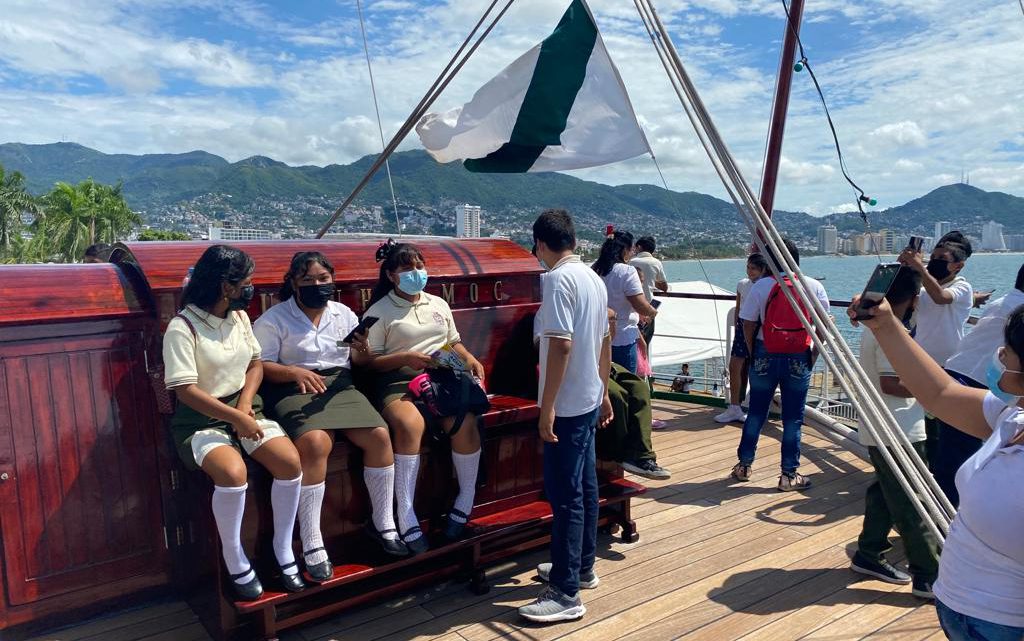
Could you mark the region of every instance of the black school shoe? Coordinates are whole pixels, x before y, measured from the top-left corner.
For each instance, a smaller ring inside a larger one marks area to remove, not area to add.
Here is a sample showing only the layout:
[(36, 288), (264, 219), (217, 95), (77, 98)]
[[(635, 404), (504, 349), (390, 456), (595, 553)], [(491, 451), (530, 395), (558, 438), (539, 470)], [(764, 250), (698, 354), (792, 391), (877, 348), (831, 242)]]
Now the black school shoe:
[(403, 557), (409, 555), (409, 549), (405, 543), (399, 539), (387, 539), (383, 535), (390, 532), (398, 532), (394, 529), (382, 531), (378, 531), (371, 520), (366, 523), (364, 530), (368, 536), (380, 545), (384, 552), (393, 556)]
[(329, 558), (321, 563), (311, 564), (305, 561), (306, 557), (320, 551), (325, 551), (325, 547), (319, 547), (303, 552), (303, 556), (307, 573), (312, 580), (317, 583), (322, 583), (333, 576), (333, 565)]
[(297, 570), (294, 574), (285, 574), (284, 570), (294, 567), (297, 568), (297, 562), (293, 562), (279, 567), (280, 571), (279, 580), (282, 587), (288, 592), (295, 593), (303, 591), (307, 586), (300, 574)]
[(928, 600), (934, 600), (935, 598), (932, 589), (932, 585), (933, 581), (925, 579), (921, 577), (915, 576), (912, 581), (912, 594), (920, 598)]
[[(262, 596), (264, 591), (261, 583), (255, 573), (251, 568), (237, 574), (229, 575), (229, 581), (233, 592), (238, 600), (247, 601), (253, 601), (258, 599)], [(240, 584), (235, 580), (245, 577), (251, 573), (253, 577), (250, 581)]]
[[(416, 556), (427, 552), (430, 548), (425, 536), (419, 526), (414, 526), (404, 533), (400, 533), (400, 537), (411, 556)], [(412, 540), (406, 539), (412, 533), (419, 533), (422, 535)]]
[(858, 551), (854, 556), (851, 563), (851, 570), (858, 573), (876, 578), (885, 582), (902, 585), (910, 584), (912, 580), (910, 575), (900, 570), (884, 559), (878, 561), (874, 561), (863, 555)]
[(447, 517), (444, 533), (445, 538), (450, 542), (454, 542), (460, 539), (469, 520), (469, 515), (453, 507), (450, 511)]

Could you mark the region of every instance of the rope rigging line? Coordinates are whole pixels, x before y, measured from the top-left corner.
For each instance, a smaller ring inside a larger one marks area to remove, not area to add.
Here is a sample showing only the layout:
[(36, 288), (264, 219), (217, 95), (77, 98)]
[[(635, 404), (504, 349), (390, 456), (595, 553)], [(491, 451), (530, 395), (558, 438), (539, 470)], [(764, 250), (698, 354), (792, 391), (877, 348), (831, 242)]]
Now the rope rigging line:
[(879, 452), (896, 473), (897, 479), (930, 530), (941, 540), (948, 529), (954, 510), (903, 433), (839, 332), (829, 313), (813, 295), (779, 234), (740, 172), (736, 163), (722, 140), (650, 0), (634, 0), (680, 101), (731, 200), (752, 232), (761, 251), (773, 253), (783, 265), (781, 270), (770, 260), (770, 269), (776, 278), (791, 276), (793, 287), (780, 288), (788, 303), (796, 310), (801, 303), (811, 317), (798, 316), (817, 349), (860, 415), (867, 430), (881, 446)]
[(516, 0), (504, 0), (504, 5), (492, 19), (474, 43), (473, 39), (501, 0), (492, 0), (469, 34), (399, 129), (354, 189), (317, 233), (317, 238), (322, 238), (338, 218), (354, 200), (404, 139), (423, 115), (465, 65)]
[[(356, 0), (357, 9), (360, 25), (372, 96), (375, 109), (382, 150), (386, 147), (383, 131), (382, 124), (371, 61), (363, 13), (361, 6), (361, 0)], [(392, 177), (389, 160), (385, 158), (385, 167), (393, 204), (397, 232), (400, 237), (402, 234), (402, 229), (397, 204), (397, 200)]]
[(796, 72), (805, 67), (821, 101), (833, 139), (842, 175), (857, 193), (856, 204), (862, 219), (867, 224), (867, 215), (863, 208), (864, 201), (872, 205), (877, 202), (866, 195), (865, 191), (850, 177), (841, 148), (837, 132), (821, 87), (806, 55), (798, 30), (794, 24), (786, 0), (780, 0), (785, 12), (788, 27), (796, 40), (800, 54), (800, 59), (795, 68)]

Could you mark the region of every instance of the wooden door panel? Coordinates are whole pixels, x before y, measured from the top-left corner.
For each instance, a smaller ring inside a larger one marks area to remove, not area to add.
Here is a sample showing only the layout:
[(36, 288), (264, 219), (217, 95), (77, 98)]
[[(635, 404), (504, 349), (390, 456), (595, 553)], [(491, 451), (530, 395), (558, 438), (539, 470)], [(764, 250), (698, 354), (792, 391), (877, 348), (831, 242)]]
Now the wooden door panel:
[(10, 461), (0, 461), (12, 476), (0, 493), (0, 510), (9, 602), (17, 605), (150, 572), (164, 572), (158, 484), (149, 393), (146, 384), (140, 334), (115, 334), (83, 340), (80, 344), (39, 344), (34, 348), (0, 349), (0, 363), (7, 410), (0, 418), (0, 430), (10, 435)]

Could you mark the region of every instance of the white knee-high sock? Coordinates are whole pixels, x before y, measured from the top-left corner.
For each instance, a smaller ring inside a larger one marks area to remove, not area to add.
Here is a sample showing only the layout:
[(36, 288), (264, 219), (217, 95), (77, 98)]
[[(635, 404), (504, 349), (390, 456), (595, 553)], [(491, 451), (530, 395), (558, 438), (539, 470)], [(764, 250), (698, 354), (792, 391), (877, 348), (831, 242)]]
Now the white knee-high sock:
[[(462, 454), (452, 451), (452, 458), (459, 486), (459, 492), (454, 502), (453, 508), (469, 516), (472, 510), (481, 453), (480, 448), (476, 452), (468, 454)], [(457, 522), (464, 522), (462, 518), (456, 515), (450, 517)]]
[(374, 527), (381, 533), (384, 539), (395, 541), (398, 537), (393, 512), (395, 481), (395, 465), (391, 465), (384, 467), (364, 467), (364, 481), (367, 487), (372, 507), (372, 519)]
[[(325, 492), (325, 483), (322, 482), (314, 485), (302, 486), (300, 491), (298, 512), (300, 535), (303, 552), (323, 547), (323, 542), (321, 530), (321, 510)], [(326, 551), (322, 550), (304, 556), (304, 561), (308, 564), (319, 564), (329, 559)]]
[[(294, 479), (288, 480), (274, 479), (271, 490), (271, 501), (274, 525), (273, 544), (274, 551), (279, 565), (284, 566), (295, 562), (292, 544), (294, 527), (300, 495), (302, 474)], [(298, 573), (298, 568), (293, 566), (284, 570), (284, 573), (289, 575)]]
[(249, 570), (246, 575), (236, 579), (236, 583), (243, 584), (252, 580), (254, 573), (251, 569), (251, 565), (241, 545), (240, 534), (246, 494), (247, 484), (237, 487), (215, 486), (212, 499), (212, 508), (221, 541), (223, 558), (229, 574), (235, 575)]
[[(420, 524), (414, 510), (413, 503), (420, 460), (419, 454), (411, 455), (395, 454), (395, 495), (399, 530), (404, 534), (411, 528)], [(417, 532), (404, 538), (408, 541), (418, 539), (421, 533)]]

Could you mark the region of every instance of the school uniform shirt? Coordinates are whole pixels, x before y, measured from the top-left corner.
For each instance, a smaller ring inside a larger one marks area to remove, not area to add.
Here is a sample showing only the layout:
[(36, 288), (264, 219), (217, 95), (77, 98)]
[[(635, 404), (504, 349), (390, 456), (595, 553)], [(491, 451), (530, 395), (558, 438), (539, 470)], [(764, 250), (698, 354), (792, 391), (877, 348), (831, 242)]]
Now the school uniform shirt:
[(450, 307), (444, 299), (424, 292), (420, 293), (418, 301), (413, 303), (392, 292), (373, 305), (364, 313), (364, 317), (376, 317), (380, 319), (368, 330), (369, 351), (376, 356), (408, 351), (420, 352), (428, 355), (440, 349), (446, 344), (455, 344), (461, 342)]
[(350, 346), (341, 342), (358, 324), (358, 319), (354, 312), (344, 304), (334, 301), (329, 301), (320, 318), (319, 326), (315, 326), (296, 301), (297, 297), (293, 296), (287, 300), (270, 308), (257, 319), (254, 325), (254, 333), (262, 349), (261, 360), (289, 366), (297, 366), (310, 370), (323, 370), (338, 367), (351, 369)]
[(640, 273), (643, 292), (648, 302), (652, 301), (654, 297), (654, 284), (658, 281), (667, 282), (667, 278), (665, 274), (662, 262), (656, 258), (649, 252), (638, 252), (634, 258), (629, 261), (629, 265), (637, 269)]
[(741, 301), (747, 297), (749, 293), (755, 282), (750, 280), (749, 278), (744, 278), (738, 282), (736, 288), (737, 295), (740, 297)]
[(916, 332), (915, 341), (941, 366), (956, 352), (965, 333), (965, 325), (973, 305), (973, 288), (965, 278), (958, 276), (942, 287), (951, 293), (955, 299), (949, 305), (940, 305), (934, 302), (923, 287), (920, 293), (920, 299), (917, 307)]
[[(913, 398), (903, 398), (882, 393), (881, 376), (897, 376), (894, 369), (885, 355), (872, 332), (866, 331), (862, 333), (859, 361), (867, 376), (895, 418), (898, 426), (912, 444), (926, 440), (925, 419), (923, 407)], [(858, 426), (858, 437), (861, 444), (867, 446), (877, 446), (876, 441), (870, 436), (861, 419)]]
[(165, 370), (165, 384), (168, 389), (184, 385), (195, 384), (203, 391), (217, 398), (223, 398), (241, 390), (245, 382), (245, 375), (251, 361), (260, 359), (261, 348), (254, 336), (249, 318), (245, 312), (228, 312), (226, 319), (205, 312), (193, 305), (188, 305), (181, 313), (187, 315), (195, 331), (195, 336), (184, 321), (177, 316), (170, 321), (163, 340), (163, 358)]
[(978, 322), (961, 340), (956, 351), (945, 363), (945, 368), (969, 378), (981, 384), (985, 382), (987, 368), (997, 348), (1004, 344), (1004, 327), (1007, 319), (1013, 310), (1024, 304), (1024, 292), (1014, 289), (1004, 296), (989, 303)]
[[(571, 339), (572, 343), (567, 368), (555, 400), (555, 414), (559, 417), (576, 417), (592, 411), (600, 406), (603, 398), (605, 382), (601, 378), (599, 370), (602, 344), (609, 331), (607, 315), (608, 297), (603, 280), (575, 254), (564, 258), (542, 277), (542, 302), (535, 319), (535, 332), (540, 335), (540, 370), (538, 398), (542, 398), (546, 379), (546, 366), (551, 338)], [(623, 268), (636, 271), (623, 264)]]
[(625, 263), (616, 263), (607, 275), (600, 277), (606, 287), (608, 306), (616, 312), (617, 318), (617, 330), (612, 342), (612, 346), (627, 346), (637, 342), (640, 336), (638, 327), (639, 313), (635, 311), (627, 297), (644, 293), (640, 278), (635, 268)]
[[(768, 300), (776, 281), (774, 277), (766, 276), (757, 280), (746, 295), (741, 298), (740, 318), (745, 321), (763, 322)], [(819, 301), (826, 312), (830, 309), (830, 305), (827, 293), (823, 285), (818, 281), (804, 275), (803, 280), (806, 284), (810, 294)], [(778, 295), (781, 304), (790, 304), (781, 291)], [(756, 336), (758, 340), (763, 340), (763, 328), (759, 328)]]
[(980, 449), (957, 472), (956, 485), (960, 495), (960, 506), (953, 521), (940, 558), (939, 575), (933, 589), (935, 596), (951, 609), (964, 615), (1007, 626), (1024, 627), (1024, 494), (1024, 445), (1008, 445), (1024, 425), (1024, 413), (1017, 407), (1009, 408), (994, 396), (988, 393), (983, 404), (984, 415), (993, 432)]

